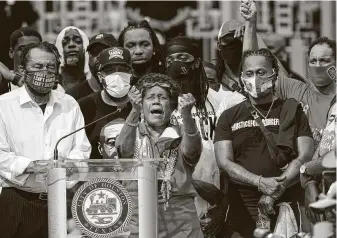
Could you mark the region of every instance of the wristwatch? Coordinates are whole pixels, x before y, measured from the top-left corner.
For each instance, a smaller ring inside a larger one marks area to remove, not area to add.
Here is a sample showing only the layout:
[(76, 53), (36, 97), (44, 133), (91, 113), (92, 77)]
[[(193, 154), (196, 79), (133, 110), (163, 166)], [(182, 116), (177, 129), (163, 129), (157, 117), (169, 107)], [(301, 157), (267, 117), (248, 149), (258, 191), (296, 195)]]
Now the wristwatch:
[(306, 174), (307, 173), (307, 169), (304, 163), (300, 168), (300, 173), (302, 174)]

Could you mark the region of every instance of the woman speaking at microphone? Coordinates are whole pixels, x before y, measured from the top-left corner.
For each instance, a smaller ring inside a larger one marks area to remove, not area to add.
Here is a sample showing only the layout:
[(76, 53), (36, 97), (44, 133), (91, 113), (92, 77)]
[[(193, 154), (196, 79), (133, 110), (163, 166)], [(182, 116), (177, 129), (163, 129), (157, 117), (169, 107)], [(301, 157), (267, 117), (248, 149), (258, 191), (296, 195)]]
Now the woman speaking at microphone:
[[(175, 238), (182, 237), (195, 238), (202, 237), (196, 209), (194, 203), (194, 199), (196, 192), (191, 183), (193, 170), (199, 159), (201, 152), (201, 138), (191, 114), (191, 110), (195, 103), (194, 97), (190, 94), (183, 94), (178, 98), (180, 91), (179, 86), (167, 76), (160, 74), (151, 73), (142, 77), (138, 83), (139, 90), (135, 87), (131, 89), (128, 95), (132, 104), (132, 109), (125, 123), (119, 136), (116, 141), (116, 145), (120, 158), (132, 158), (140, 159), (144, 157), (149, 158), (168, 158), (168, 162), (165, 166), (165, 172), (170, 174), (171, 180), (162, 182), (158, 187), (158, 238)], [(131, 232), (130, 237), (139, 237), (138, 224), (137, 181), (131, 181), (126, 186), (133, 199), (134, 212), (130, 222)], [(182, 113), (183, 124), (181, 129), (170, 124), (171, 113), (178, 107)], [(139, 117), (143, 114), (144, 120), (139, 123)]]

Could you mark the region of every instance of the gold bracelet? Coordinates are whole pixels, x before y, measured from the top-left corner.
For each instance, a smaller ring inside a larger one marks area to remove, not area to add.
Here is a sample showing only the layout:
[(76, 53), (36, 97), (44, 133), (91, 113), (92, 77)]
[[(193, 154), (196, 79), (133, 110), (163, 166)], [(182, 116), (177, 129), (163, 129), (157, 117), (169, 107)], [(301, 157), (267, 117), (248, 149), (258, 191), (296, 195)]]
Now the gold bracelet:
[(137, 123), (132, 123), (126, 120), (126, 124), (131, 127), (138, 127), (139, 123), (139, 121), (135, 122)]

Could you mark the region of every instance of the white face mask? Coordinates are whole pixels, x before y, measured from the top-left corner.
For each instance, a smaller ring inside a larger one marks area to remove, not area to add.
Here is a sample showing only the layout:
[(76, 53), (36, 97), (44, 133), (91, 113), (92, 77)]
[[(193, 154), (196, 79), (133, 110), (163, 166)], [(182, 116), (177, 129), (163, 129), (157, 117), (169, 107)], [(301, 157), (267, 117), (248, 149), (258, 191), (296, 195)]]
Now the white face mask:
[(130, 87), (130, 80), (132, 75), (128, 73), (121, 72), (117, 72), (112, 74), (111, 74), (104, 77), (105, 84), (103, 84), (106, 91), (111, 97), (117, 98), (121, 98), (125, 96), (126, 96), (129, 91)]
[(242, 80), (244, 85), (244, 90), (252, 96), (252, 97), (257, 98), (258, 98), (269, 93), (272, 89), (273, 85), (273, 79), (275, 74), (273, 73), (272, 75), (266, 78), (262, 79), (259, 77), (254, 76), (250, 78), (245, 78), (241, 77)]

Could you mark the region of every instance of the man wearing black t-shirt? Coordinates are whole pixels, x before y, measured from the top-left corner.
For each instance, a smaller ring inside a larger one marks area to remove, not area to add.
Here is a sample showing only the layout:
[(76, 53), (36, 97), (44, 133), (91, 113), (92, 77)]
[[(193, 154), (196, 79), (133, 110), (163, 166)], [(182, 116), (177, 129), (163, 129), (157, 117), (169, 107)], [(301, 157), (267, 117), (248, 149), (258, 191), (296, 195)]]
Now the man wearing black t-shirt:
[(97, 70), (98, 70), (97, 74), (100, 81), (102, 80), (103, 90), (92, 94), (79, 100), (79, 104), (84, 117), (85, 123), (88, 124), (117, 110), (121, 110), (121, 111), (102, 120), (85, 129), (92, 147), (91, 159), (96, 159), (101, 158), (98, 148), (99, 138), (101, 130), (105, 124), (117, 118), (121, 118), (126, 119), (130, 112), (131, 108), (127, 94), (130, 87), (130, 80), (132, 75), (131, 56), (129, 51), (120, 47), (114, 47), (105, 49), (98, 55)]
[[(234, 230), (244, 237), (251, 237), (256, 226), (272, 230), (275, 225), (277, 209), (276, 205), (282, 202), (288, 202), (293, 209), (296, 216), (300, 212), (293, 208), (298, 206), (298, 202), (303, 202), (304, 191), (299, 187), (299, 169), (302, 164), (310, 160), (313, 154), (313, 140), (308, 121), (299, 103), (294, 100), (282, 101), (273, 94), (278, 71), (277, 60), (267, 48), (254, 51), (245, 51), (243, 58), (241, 71), (240, 83), (246, 94), (248, 99), (225, 111), (219, 118), (215, 133), (215, 153), (219, 168), (226, 171), (229, 177), (229, 195), (231, 207), (230, 218)], [(262, 123), (277, 145), (273, 146), (269, 144), (272, 140), (266, 137), (259, 126), (257, 116), (261, 119)]]
[(95, 35), (90, 39), (89, 44), (87, 48), (87, 51), (89, 55), (89, 67), (91, 74), (91, 78), (83, 81), (68, 90), (66, 93), (78, 100), (83, 97), (87, 96), (92, 93), (96, 92), (101, 91), (102, 87), (101, 83), (98, 78), (97, 73), (96, 65), (98, 56), (101, 51), (110, 47), (118, 47), (118, 42), (112, 34), (101, 33), (96, 35)]

